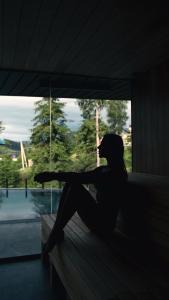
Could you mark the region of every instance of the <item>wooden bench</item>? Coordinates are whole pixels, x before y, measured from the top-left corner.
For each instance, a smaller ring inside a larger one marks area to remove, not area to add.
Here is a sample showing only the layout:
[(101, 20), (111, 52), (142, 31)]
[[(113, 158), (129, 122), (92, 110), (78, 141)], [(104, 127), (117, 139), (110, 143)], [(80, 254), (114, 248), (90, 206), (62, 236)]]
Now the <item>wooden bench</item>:
[[(152, 241), (155, 252), (156, 250), (156, 254), (164, 258), (169, 261), (169, 177), (137, 173), (131, 173), (129, 176), (129, 182), (132, 190), (134, 185), (137, 191), (138, 191), (136, 196), (133, 197), (135, 205), (133, 211), (130, 215), (131, 219), (133, 213), (133, 221), (131, 220), (132, 227), (138, 216), (137, 224), (139, 221), (139, 217), (141, 220), (142, 216), (145, 223), (144, 230), (147, 230), (148, 238)], [(139, 208), (141, 212), (139, 215)]]
[[(76, 213), (65, 228), (65, 241), (60, 245), (55, 247), (50, 254), (51, 282), (53, 281), (55, 269), (65, 288), (70, 299), (77, 300), (97, 300), (101, 299), (105, 300), (112, 299), (116, 300), (139, 299), (168, 299), (169, 295), (169, 267), (167, 263), (162, 261), (155, 255), (146, 254), (145, 249), (141, 249), (141, 244), (137, 244), (133, 239), (129, 239), (117, 229), (112, 240), (113, 241), (104, 241), (89, 231), (80, 219)], [(151, 237), (154, 243), (167, 250), (164, 254), (168, 253), (168, 243), (165, 243), (166, 239), (163, 240), (164, 234), (168, 235), (168, 227), (164, 226), (167, 221), (166, 215), (167, 211), (163, 207), (167, 202), (168, 179), (151, 176), (143, 174), (131, 174), (129, 181), (134, 185), (147, 188), (151, 196), (151, 202), (147, 216), (153, 216), (149, 221), (148, 225), (151, 232)], [(47, 215), (42, 217), (42, 243), (46, 242), (52, 227), (55, 219), (55, 215)], [(158, 224), (159, 217), (163, 220)], [(155, 200), (152, 205), (152, 198)], [(162, 211), (158, 208), (162, 206)]]

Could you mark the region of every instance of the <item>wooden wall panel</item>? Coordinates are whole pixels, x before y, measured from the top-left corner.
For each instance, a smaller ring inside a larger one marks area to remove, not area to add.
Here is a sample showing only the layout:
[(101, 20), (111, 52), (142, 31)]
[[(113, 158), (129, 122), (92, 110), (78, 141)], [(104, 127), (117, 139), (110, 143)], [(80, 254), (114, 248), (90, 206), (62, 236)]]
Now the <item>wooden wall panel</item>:
[(157, 67), (146, 73), (138, 74), (133, 83), (132, 112), (133, 145), (133, 171), (161, 175), (169, 176), (169, 63), (166, 63)]

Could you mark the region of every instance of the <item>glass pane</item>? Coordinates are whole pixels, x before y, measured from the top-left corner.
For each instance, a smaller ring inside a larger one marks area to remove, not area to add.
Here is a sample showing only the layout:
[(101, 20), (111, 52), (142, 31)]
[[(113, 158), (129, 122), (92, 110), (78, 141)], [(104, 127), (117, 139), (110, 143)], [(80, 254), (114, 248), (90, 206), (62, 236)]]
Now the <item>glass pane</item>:
[(0, 189), (0, 222), (15, 221), (20, 220), (35, 219), (40, 220), (40, 215), (45, 214), (56, 213), (59, 199), (61, 191), (59, 190), (52, 190), (53, 195), (52, 200), (52, 208), (51, 205), (51, 191), (48, 189), (44, 190), (40, 189), (28, 189), (27, 191), (23, 189), (8, 189), (8, 191), (4, 189)]
[[(9, 256), (13, 256), (40, 253), (40, 215), (45, 214), (56, 213), (63, 185), (57, 181), (48, 182), (41, 184), (34, 181), (34, 177), (37, 173), (45, 171), (74, 171), (81, 172), (93, 169), (106, 163), (105, 159), (98, 159), (96, 148), (96, 124), (98, 131), (97, 143), (99, 143), (101, 139), (106, 132), (113, 132), (120, 133), (123, 137), (125, 148), (125, 160), (128, 171), (131, 171), (131, 119), (130, 102), (113, 100), (75, 99), (58, 99), (53, 97), (53, 90), (49, 90), (49, 96), (45, 98), (17, 97), (0, 97), (0, 233), (3, 242), (0, 246), (0, 257)], [(97, 119), (96, 116), (96, 107), (97, 109)]]
[[(34, 181), (34, 177), (36, 173), (44, 171), (49, 168), (49, 158), (47, 164), (43, 164), (44, 154), (39, 155), (38, 148), (44, 151), (45, 147), (39, 146), (36, 142), (32, 141), (33, 129), (38, 127), (37, 118), (40, 116), (38, 108), (43, 98), (11, 97), (1, 97), (1, 103), (0, 128), (0, 191), (0, 233), (2, 242), (0, 245), (0, 258), (27, 255), (40, 253), (41, 249), (40, 232), (40, 216), (43, 214), (56, 213), (60, 191), (55, 183), (55, 189), (53, 189), (50, 183), (42, 185)], [(45, 102), (47, 105), (48, 121), (50, 116), (49, 98)], [(50, 151), (50, 144), (47, 140), (46, 149), (46, 153)], [(43, 135), (43, 131), (39, 134)]]

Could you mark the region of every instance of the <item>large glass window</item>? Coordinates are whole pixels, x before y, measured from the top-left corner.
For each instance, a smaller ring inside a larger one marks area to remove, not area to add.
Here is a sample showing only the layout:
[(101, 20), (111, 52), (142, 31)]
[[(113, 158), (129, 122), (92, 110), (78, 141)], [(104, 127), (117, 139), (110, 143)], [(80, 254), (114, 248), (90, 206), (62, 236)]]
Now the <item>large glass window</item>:
[(41, 185), (34, 181), (34, 177), (37, 173), (45, 171), (77, 171), (81, 172), (89, 170), (106, 163), (104, 159), (99, 159), (97, 151), (97, 147), (101, 139), (106, 132), (115, 132), (121, 134), (123, 138), (125, 147), (125, 158), (127, 170), (131, 172), (131, 134), (130, 101), (85, 99), (59, 99), (52, 97), (52, 90), (49, 97), (45, 98), (17, 97), (0, 97), (0, 232), (3, 242), (0, 247), (0, 257), (33, 254), (40, 252), (40, 215), (52, 213), (56, 213), (63, 184), (56, 181), (51, 182)]

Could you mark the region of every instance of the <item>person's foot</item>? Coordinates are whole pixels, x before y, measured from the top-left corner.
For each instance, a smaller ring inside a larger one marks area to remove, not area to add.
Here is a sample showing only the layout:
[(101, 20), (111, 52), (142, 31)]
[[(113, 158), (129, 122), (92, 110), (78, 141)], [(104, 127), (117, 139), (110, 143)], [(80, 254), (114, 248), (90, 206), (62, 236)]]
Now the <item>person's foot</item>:
[(52, 250), (56, 243), (58, 245), (62, 243), (64, 239), (64, 231), (62, 230), (58, 230), (57, 233), (55, 233), (53, 232), (51, 236), (49, 238), (42, 251), (42, 258), (44, 258), (46, 260), (47, 257), (49, 252)]

